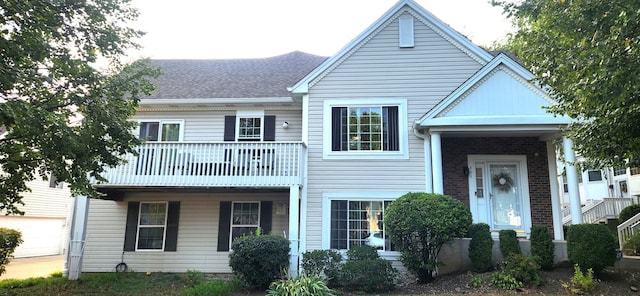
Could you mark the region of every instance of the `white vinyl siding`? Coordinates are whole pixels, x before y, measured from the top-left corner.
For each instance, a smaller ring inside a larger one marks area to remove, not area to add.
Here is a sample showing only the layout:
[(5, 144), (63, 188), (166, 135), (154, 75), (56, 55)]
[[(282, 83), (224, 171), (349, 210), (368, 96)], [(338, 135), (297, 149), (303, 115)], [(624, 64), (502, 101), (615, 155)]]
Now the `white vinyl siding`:
[[(228, 110), (226, 111), (167, 111), (157, 112), (141, 111), (137, 113), (133, 120), (142, 121), (163, 118), (180, 119), (184, 121), (183, 128), (183, 142), (208, 142), (223, 141), (224, 133), (224, 115), (236, 115), (236, 110)], [(276, 136), (276, 141), (300, 141), (302, 132), (302, 114), (301, 110), (265, 110), (264, 115), (276, 115), (276, 124), (275, 128)], [(287, 129), (282, 129), (282, 124), (285, 120), (290, 123)]]
[[(425, 145), (423, 140), (413, 135), (412, 124), (431, 109), (481, 68), (481, 64), (432, 30), (417, 19), (414, 19), (414, 36), (415, 43), (413, 48), (398, 48), (398, 21), (392, 22), (369, 40), (359, 49), (320, 79), (311, 84), (309, 90), (309, 129), (306, 236), (306, 250), (322, 249), (322, 226), (316, 221), (322, 221), (322, 194), (328, 190), (343, 191), (357, 191), (394, 192), (400, 190), (405, 192), (426, 190), (424, 153)], [(327, 127), (323, 126), (325, 100), (342, 100), (346, 98), (356, 100), (395, 98), (406, 99), (407, 119), (398, 126), (408, 133), (407, 159), (323, 159), (323, 131)]]
[(254, 201), (258, 199), (274, 201), (272, 220), (272, 234), (288, 234), (288, 216), (276, 213), (276, 203), (281, 202), (288, 202), (288, 194), (275, 194), (271, 193), (257, 194), (235, 194), (229, 193), (221, 194), (199, 193), (130, 193), (124, 201), (113, 201), (97, 199), (91, 199), (87, 227), (87, 241), (84, 252), (83, 267), (83, 272), (113, 272), (117, 264), (121, 262), (128, 201), (155, 202), (162, 200), (169, 201), (180, 201), (180, 216), (178, 226), (177, 252), (125, 252), (123, 260), (130, 270), (141, 271), (184, 272), (188, 270), (195, 270), (211, 273), (230, 273), (228, 252), (220, 252), (216, 251), (218, 237), (218, 230), (219, 204), (221, 200), (245, 201)]

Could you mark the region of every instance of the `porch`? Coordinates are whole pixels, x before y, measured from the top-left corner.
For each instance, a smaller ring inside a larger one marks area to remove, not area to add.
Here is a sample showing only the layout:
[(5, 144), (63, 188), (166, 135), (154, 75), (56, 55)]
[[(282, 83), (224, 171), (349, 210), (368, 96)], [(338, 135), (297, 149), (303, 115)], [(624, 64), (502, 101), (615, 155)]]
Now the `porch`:
[(138, 187), (279, 187), (300, 186), (302, 182), (302, 174), (305, 160), (306, 148), (302, 142), (148, 142), (136, 148), (137, 155), (129, 154), (124, 157), (126, 163), (113, 168), (107, 168), (103, 175), (108, 183), (99, 183), (94, 180), (97, 187), (106, 188)]

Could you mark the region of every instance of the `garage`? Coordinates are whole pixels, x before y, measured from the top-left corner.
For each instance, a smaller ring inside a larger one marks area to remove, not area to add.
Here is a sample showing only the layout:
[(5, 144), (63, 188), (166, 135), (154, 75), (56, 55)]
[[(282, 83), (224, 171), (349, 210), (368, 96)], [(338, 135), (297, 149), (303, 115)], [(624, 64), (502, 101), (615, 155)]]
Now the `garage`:
[(55, 255), (62, 254), (65, 234), (65, 218), (44, 218), (22, 217), (0, 217), (0, 227), (15, 229), (22, 231), (23, 244), (19, 245), (14, 254), (15, 258), (42, 256)]

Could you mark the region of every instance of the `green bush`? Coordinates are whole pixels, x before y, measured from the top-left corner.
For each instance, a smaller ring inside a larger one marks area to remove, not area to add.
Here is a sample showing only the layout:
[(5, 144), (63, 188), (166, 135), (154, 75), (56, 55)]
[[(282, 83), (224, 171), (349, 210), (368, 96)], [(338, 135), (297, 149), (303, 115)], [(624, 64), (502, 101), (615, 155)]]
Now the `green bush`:
[(619, 223), (622, 223), (631, 218), (639, 213), (640, 213), (640, 204), (633, 204), (628, 206), (621, 210), (621, 211), (618, 218)]
[(423, 193), (407, 193), (389, 204), (385, 212), (384, 223), (385, 229), (389, 232), (391, 241), (395, 244), (397, 250), (401, 252), (400, 260), (406, 268), (417, 276), (419, 282), (426, 283), (434, 280), (434, 272), (440, 263), (437, 258), (442, 246), (452, 242), (454, 238), (464, 236), (472, 223), (472, 218), (469, 208), (459, 201), (447, 195)]
[(587, 294), (595, 290), (596, 285), (597, 281), (594, 278), (592, 269), (588, 269), (586, 274), (583, 273), (580, 267), (576, 264), (574, 267), (574, 276), (570, 279), (570, 283), (562, 282), (561, 284), (568, 293), (572, 295), (582, 295)]
[(513, 230), (501, 230), (499, 233), (499, 246), (503, 260), (508, 257), (512, 254), (521, 254), (521, 249), (518, 241), (516, 232)]
[(249, 235), (235, 239), (232, 244), (232, 251), (229, 255), (230, 259), (229, 263), (234, 273), (250, 287), (262, 287), (267, 288), (271, 282), (278, 278), (288, 269), (290, 248), (288, 240), (281, 236), (271, 235)]
[(531, 229), (531, 234), (530, 238), (531, 244), (531, 254), (534, 259), (540, 265), (541, 269), (546, 270), (550, 270), (554, 268), (554, 256), (555, 247), (553, 243), (552, 237), (548, 230), (548, 228), (544, 226), (538, 226), (534, 225)]
[(636, 255), (640, 254), (640, 233), (636, 233), (625, 240), (623, 244), (623, 250), (628, 251), (632, 254), (629, 255)]
[(518, 281), (524, 285), (538, 285), (542, 284), (543, 279), (539, 272), (540, 266), (531, 258), (525, 256), (521, 254), (510, 254), (504, 261), (504, 272), (510, 275)]
[(490, 284), (497, 287), (507, 290), (512, 290), (521, 289), (523, 286), (521, 282), (520, 282), (512, 276), (505, 272), (497, 272), (492, 274), (490, 278)]
[(335, 294), (332, 290), (328, 288), (322, 278), (310, 276), (303, 276), (296, 278), (289, 278), (285, 280), (276, 281), (271, 284), (267, 292), (266, 296), (334, 296)]
[(584, 270), (591, 268), (596, 274), (603, 270), (606, 266), (613, 266), (616, 258), (616, 250), (617, 244), (613, 236), (606, 226), (601, 224), (579, 224), (568, 227), (567, 242), (567, 246), (568, 258), (571, 263), (577, 264)]
[(341, 268), (342, 256), (338, 251), (332, 250), (315, 250), (313, 251), (303, 253), (302, 266), (304, 275), (311, 277), (320, 277), (324, 279), (329, 286), (335, 286)]
[(240, 290), (241, 286), (240, 282), (236, 278), (228, 281), (222, 280), (203, 281), (191, 287), (186, 288), (182, 292), (182, 294), (190, 296), (219, 296), (228, 295), (233, 292)]
[(6, 269), (5, 269), (13, 257), (13, 254), (18, 245), (20, 245), (23, 241), (21, 232), (17, 230), (6, 228), (0, 228), (0, 276), (5, 273)]
[(471, 263), (471, 270), (477, 272), (485, 272), (493, 269), (492, 252), (493, 244), (494, 242), (490, 232), (490, 225), (484, 223), (470, 225), (469, 232), (471, 239), (469, 246), (469, 256)]
[(202, 283), (205, 281), (205, 276), (202, 272), (194, 270), (187, 270), (185, 274), (185, 277), (187, 284), (188, 287), (193, 287)]
[(339, 283), (345, 290), (356, 291), (374, 292), (381, 291), (387, 291), (394, 288), (397, 278), (397, 270), (394, 269), (389, 261), (380, 258), (375, 248), (370, 246), (355, 246), (347, 251), (347, 259), (341, 270)]

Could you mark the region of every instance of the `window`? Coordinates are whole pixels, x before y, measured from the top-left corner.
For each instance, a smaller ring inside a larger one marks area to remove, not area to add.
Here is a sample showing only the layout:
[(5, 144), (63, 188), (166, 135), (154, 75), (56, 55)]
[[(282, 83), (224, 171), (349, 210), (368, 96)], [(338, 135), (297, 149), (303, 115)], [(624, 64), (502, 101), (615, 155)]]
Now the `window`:
[(231, 216), (231, 242), (236, 238), (246, 234), (254, 233), (260, 225), (260, 202), (234, 202), (233, 204)]
[(145, 251), (151, 250), (166, 251), (177, 251), (178, 226), (180, 209), (180, 202), (172, 201), (168, 202), (128, 202), (124, 246), (124, 251), (136, 251), (140, 250)]
[(139, 216), (138, 229), (137, 250), (162, 250), (164, 245), (165, 230), (167, 213), (167, 203), (163, 202), (159, 202), (155, 203), (141, 203)]
[(600, 170), (589, 170), (588, 173), (588, 179), (590, 182), (593, 181), (602, 181), (602, 175)]
[(384, 230), (383, 220), (384, 218), (384, 210), (391, 201), (375, 200), (364, 201), (344, 200), (331, 200), (331, 210), (330, 249), (337, 249), (346, 250), (354, 246), (367, 245), (372, 246), (380, 250), (389, 251), (393, 251), (393, 246)]
[(390, 100), (378, 100), (381, 104), (371, 104), (374, 100), (351, 100), (347, 101), (329, 100), (325, 101), (325, 157), (345, 158), (362, 157), (378, 158), (393, 157), (406, 157), (406, 126), (402, 123), (406, 122), (405, 110), (406, 100)]
[(614, 170), (614, 176), (617, 176), (626, 174), (626, 167), (615, 167)]
[(140, 139), (144, 139), (151, 142), (155, 142), (162, 141), (160, 142), (173, 141), (182, 141), (182, 122), (172, 121), (145, 121), (140, 123), (140, 131), (139, 135)]
[(636, 175), (640, 174), (640, 167), (634, 167), (630, 169), (630, 174), (632, 175)]
[(238, 135), (238, 141), (260, 141), (262, 137), (262, 117), (238, 117), (239, 122)]

